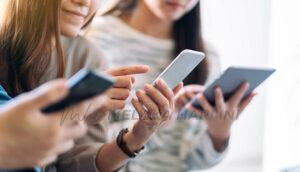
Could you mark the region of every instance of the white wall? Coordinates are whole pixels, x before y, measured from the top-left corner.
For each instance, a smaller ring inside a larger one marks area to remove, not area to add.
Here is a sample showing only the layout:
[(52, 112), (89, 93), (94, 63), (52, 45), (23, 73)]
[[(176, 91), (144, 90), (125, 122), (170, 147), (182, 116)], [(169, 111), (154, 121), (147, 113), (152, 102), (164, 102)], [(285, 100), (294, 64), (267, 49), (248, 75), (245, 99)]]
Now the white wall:
[[(224, 68), (230, 65), (263, 66), (266, 66), (268, 61), (269, 13), (270, 11), (269, 4), (269, 0), (201, 0), (203, 5), (202, 9), (204, 21), (204, 29), (207, 39), (213, 43), (219, 51), (224, 65)], [(231, 146), (229, 153), (225, 161), (215, 168), (208, 170), (209, 172), (222, 171), (238, 172), (243, 171), (250, 171), (252, 172), (261, 171), (262, 163), (262, 154), (263, 136), (265, 112), (265, 88), (263, 87), (257, 90), (259, 94), (247, 110), (237, 122), (233, 130)]]
[(268, 90), (268, 96), (266, 128), (264, 151), (264, 172), (278, 171), (292, 166), (300, 165), (300, 112), (299, 107), (300, 103), (299, 99), (300, 95), (300, 9), (300, 0), (272, 0), (271, 17), (270, 56), (270, 63), (278, 69), (274, 78)]

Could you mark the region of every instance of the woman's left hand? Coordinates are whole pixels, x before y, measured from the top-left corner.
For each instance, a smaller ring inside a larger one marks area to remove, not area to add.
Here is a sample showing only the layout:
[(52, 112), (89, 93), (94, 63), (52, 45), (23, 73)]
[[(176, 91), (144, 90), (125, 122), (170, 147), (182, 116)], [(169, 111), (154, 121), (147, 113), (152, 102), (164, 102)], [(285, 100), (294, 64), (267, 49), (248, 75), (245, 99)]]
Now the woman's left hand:
[(197, 95), (204, 92), (205, 88), (204, 86), (200, 85), (186, 85), (188, 86), (184, 86), (175, 97), (175, 109), (177, 113), (183, 108)]
[(229, 140), (231, 127), (233, 123), (240, 115), (249, 104), (256, 95), (255, 93), (251, 93), (249, 96), (244, 99), (242, 99), (249, 87), (249, 83), (245, 82), (239, 88), (229, 100), (225, 102), (222, 91), (219, 87), (215, 89), (215, 106), (212, 106), (208, 101), (203, 94), (198, 96), (198, 99), (201, 104), (204, 110), (202, 111), (193, 107), (191, 103), (187, 105), (188, 109), (196, 114), (205, 118), (208, 128), (208, 132), (215, 146), (216, 150), (222, 151), (226, 142)]

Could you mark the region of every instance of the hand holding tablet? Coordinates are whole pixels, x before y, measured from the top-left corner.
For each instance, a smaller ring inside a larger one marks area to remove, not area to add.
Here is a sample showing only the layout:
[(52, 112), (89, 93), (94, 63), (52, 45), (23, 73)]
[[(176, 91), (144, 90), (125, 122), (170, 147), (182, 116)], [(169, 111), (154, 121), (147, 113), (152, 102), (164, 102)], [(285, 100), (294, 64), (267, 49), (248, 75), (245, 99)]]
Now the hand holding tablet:
[[(242, 112), (249, 104), (252, 100), (255, 95), (252, 91), (258, 86), (272, 74), (276, 70), (267, 68), (263, 69), (253, 68), (234, 67), (230, 67), (217, 79), (206, 89), (203, 91), (199, 89), (198, 95), (194, 94), (189, 98), (190, 102), (186, 104), (185, 108), (180, 112), (180, 118), (184, 117), (185, 119), (196, 116), (203, 117), (207, 126), (207, 131), (217, 151), (222, 151), (225, 149), (231, 134), (230, 133), (232, 125), (239, 117)], [(197, 87), (202, 88), (198, 84)]]
[[(267, 68), (254, 68), (234, 67), (230, 67), (204, 91), (203, 95), (204, 95), (209, 103), (213, 106), (215, 105), (215, 96), (214, 92), (215, 88), (219, 87), (222, 90), (224, 99), (226, 101), (233, 95), (244, 82), (248, 82), (249, 83), (249, 87), (243, 97), (243, 99), (250, 95), (259, 85), (275, 72), (275, 69)], [(192, 105), (197, 108), (201, 110), (202, 110), (202, 107), (197, 98), (194, 98)]]

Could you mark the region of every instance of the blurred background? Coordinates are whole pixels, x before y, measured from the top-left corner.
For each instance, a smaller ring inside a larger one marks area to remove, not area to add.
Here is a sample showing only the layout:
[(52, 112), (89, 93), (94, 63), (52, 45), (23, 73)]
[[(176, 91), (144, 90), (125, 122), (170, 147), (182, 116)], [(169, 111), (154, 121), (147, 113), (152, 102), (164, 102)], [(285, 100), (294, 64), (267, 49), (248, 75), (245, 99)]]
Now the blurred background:
[(252, 66), (269, 66), (277, 69), (276, 74), (267, 82), (257, 90), (258, 94), (255, 100), (248, 109), (243, 114), (234, 127), (229, 152), (225, 160), (217, 166), (211, 169), (204, 171), (209, 172), (223, 171), (221, 172), (267, 172), (280, 171), (287, 168), (295, 167), (300, 164), (300, 108), (299, 110), (300, 102), (298, 98), (300, 94), (300, 3), (299, 0), (201, 0), (204, 32), (205, 38), (216, 47), (220, 56), (221, 56), (223, 69), (231, 65)]
[(299, 166), (300, 162), (300, 112), (299, 107), (300, 85), (300, 25), (299, 21), (300, 13), (300, 0), (225, 0), (221, 1), (215, 0), (202, 0), (205, 34), (210, 41), (217, 47), (222, 58), (224, 68), (230, 65), (263, 66), (270, 66), (276, 68), (277, 72), (270, 80), (257, 90), (258, 96), (234, 127), (231, 143), (231, 148), (227, 158), (218, 166), (207, 172), (224, 171), (246, 171), (252, 172), (260, 171), (267, 172), (280, 171)]
[[(269, 43), (270, 17), (271, 4), (270, 0), (201, 0), (202, 6), (202, 11), (204, 34), (207, 40), (211, 42), (217, 49), (221, 58), (223, 69), (231, 65), (252, 66), (268, 66), (269, 56), (268, 57)], [(270, 80), (257, 90), (258, 95), (253, 102), (234, 125), (232, 132), (230, 147), (228, 155), (222, 163), (214, 168), (206, 171), (208, 172), (215, 172), (219, 171), (228, 172), (257, 172), (262, 171), (263, 165), (263, 160), (264, 134), (266, 114), (266, 88), (270, 82)]]

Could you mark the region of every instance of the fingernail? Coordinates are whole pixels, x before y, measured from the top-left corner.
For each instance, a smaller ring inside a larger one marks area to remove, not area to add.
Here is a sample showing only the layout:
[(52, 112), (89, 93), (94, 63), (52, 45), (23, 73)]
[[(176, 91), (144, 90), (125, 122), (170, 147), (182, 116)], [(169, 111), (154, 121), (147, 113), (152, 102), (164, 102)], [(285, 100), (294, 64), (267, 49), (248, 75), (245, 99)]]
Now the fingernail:
[(145, 84), (144, 88), (148, 90), (150, 89), (150, 84)]
[(189, 103), (185, 105), (185, 108), (189, 109), (190, 107), (191, 109), (192, 105), (193, 104)]
[(199, 100), (203, 100), (204, 96), (203, 95), (199, 95), (198, 98)]
[(134, 85), (135, 81), (135, 77), (132, 76), (131, 79), (131, 81)]
[(136, 93), (138, 95), (142, 94), (142, 91), (141, 90), (137, 90)]
[(143, 65), (143, 69), (144, 68), (148, 70), (150, 70), (150, 67), (147, 65)]
[(162, 86), (166, 85), (165, 80), (164, 82), (161, 78), (160, 80), (159, 78), (158, 83), (161, 87)]
[(201, 100), (201, 96), (199, 94), (196, 98), (199, 100)]
[(158, 79), (156, 82), (157, 85), (161, 85), (161, 79)]
[(133, 96), (132, 100), (135, 101), (137, 101), (138, 100), (136, 96)]

